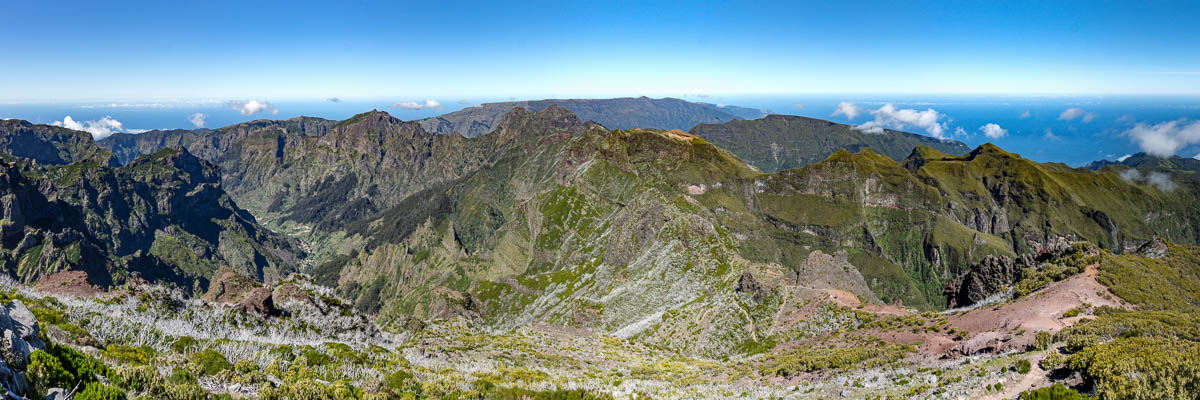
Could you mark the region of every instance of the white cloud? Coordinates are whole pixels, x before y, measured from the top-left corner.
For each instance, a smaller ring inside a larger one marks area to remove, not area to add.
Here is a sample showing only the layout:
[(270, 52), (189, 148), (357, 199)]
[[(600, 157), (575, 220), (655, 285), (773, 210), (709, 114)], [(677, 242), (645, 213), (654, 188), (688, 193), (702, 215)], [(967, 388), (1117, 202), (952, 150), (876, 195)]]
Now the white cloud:
[(438, 101), (429, 99), (422, 102), (408, 101), (392, 103), (391, 107), (410, 110), (433, 109), (439, 109), (443, 106)]
[(955, 135), (958, 136), (968, 137), (970, 135), (961, 127), (956, 127), (955, 131)]
[(1049, 128), (1045, 128), (1044, 131), (1044, 138), (1048, 140), (1060, 140), (1061, 138), (1054, 134), (1052, 130)]
[(997, 139), (1006, 136), (1008, 132), (1007, 130), (994, 123), (989, 123), (985, 125), (980, 127), (979, 130), (983, 132), (985, 136), (991, 139)]
[(459, 100), (457, 103), (460, 105), (468, 105), (471, 103), (467, 100), (463, 99), (464, 100)]
[(1151, 125), (1147, 125), (1143, 123), (1138, 123), (1132, 128), (1122, 134), (1131, 137), (1144, 152), (1161, 157), (1169, 157), (1174, 155), (1183, 148), (1193, 144), (1200, 143), (1200, 121), (1187, 122), (1183, 120), (1177, 120)]
[(923, 129), (932, 136), (938, 138), (943, 138), (946, 127), (944, 123), (939, 122), (943, 115), (932, 109), (928, 109), (924, 111), (918, 111), (914, 109), (897, 109), (893, 104), (887, 103), (876, 110), (869, 112), (876, 117), (873, 121), (868, 121), (854, 128), (869, 133), (883, 133), (885, 129), (902, 129), (909, 126)]
[(1197, 155), (1193, 157), (1193, 159), (1198, 160), (1200, 160), (1200, 153), (1197, 154)]
[(187, 120), (197, 128), (205, 128), (205, 121), (208, 115), (203, 113), (195, 113), (188, 116)]
[(1025, 110), (1019, 117), (1021, 119), (1025, 119), (1031, 117), (1031, 113), (1029, 110)]
[(796, 110), (802, 110), (804, 109), (804, 105), (802, 104), (794, 104), (793, 107)]
[(1124, 180), (1131, 183), (1142, 183), (1150, 185), (1164, 192), (1171, 192), (1176, 188), (1176, 184), (1171, 180), (1169, 175), (1161, 172), (1152, 172), (1147, 175), (1143, 175), (1138, 169), (1130, 169), (1120, 173), (1119, 176)]
[(62, 121), (53, 121), (52, 125), (74, 130), (84, 131), (90, 133), (95, 140), (100, 140), (118, 132), (124, 132), (123, 125), (120, 121), (114, 119), (110, 116), (105, 116), (99, 120), (77, 121), (67, 115)]
[(1062, 112), (1058, 118), (1060, 120), (1069, 121), (1081, 116), (1085, 114), (1085, 110), (1081, 108), (1069, 108)]
[(247, 101), (230, 101), (226, 103), (228, 107), (239, 112), (242, 115), (247, 116), (268, 111), (274, 114), (278, 114), (278, 110), (268, 102), (265, 101), (249, 100)]
[(1081, 118), (1081, 122), (1085, 123), (1089, 123), (1093, 121), (1096, 117), (1096, 115), (1092, 112), (1088, 112)]
[(335, 103), (340, 103), (342, 100), (340, 98), (336, 97), (330, 97), (332, 98), (328, 98), (327, 101)]
[(1131, 154), (1127, 154), (1123, 156), (1122, 156), (1117, 159), (1118, 162), (1123, 162), (1128, 159), (1133, 155)]
[(863, 109), (859, 106), (854, 103), (850, 102), (840, 102), (836, 107), (835, 111), (831, 116), (845, 115), (847, 119), (852, 120), (856, 118), (859, 115), (863, 113)]

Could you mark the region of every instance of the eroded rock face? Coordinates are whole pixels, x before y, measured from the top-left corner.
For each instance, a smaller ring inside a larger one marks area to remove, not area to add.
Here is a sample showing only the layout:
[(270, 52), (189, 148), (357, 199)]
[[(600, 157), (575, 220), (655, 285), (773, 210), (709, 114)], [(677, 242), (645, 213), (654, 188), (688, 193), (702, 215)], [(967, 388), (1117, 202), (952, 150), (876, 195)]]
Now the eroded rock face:
[(39, 336), (40, 329), (34, 314), (19, 300), (14, 300), (0, 310), (0, 357), (0, 385), (10, 392), (17, 393), (26, 393), (28, 389), (28, 382), (25, 375), (30, 355), (37, 350), (45, 350), (45, 345)]
[(1001, 256), (986, 256), (968, 270), (965, 274), (950, 282), (944, 292), (950, 307), (960, 307), (973, 305), (1005, 289), (1023, 278), (1023, 268), (1032, 266), (1033, 262), (1028, 256), (1015, 259)]

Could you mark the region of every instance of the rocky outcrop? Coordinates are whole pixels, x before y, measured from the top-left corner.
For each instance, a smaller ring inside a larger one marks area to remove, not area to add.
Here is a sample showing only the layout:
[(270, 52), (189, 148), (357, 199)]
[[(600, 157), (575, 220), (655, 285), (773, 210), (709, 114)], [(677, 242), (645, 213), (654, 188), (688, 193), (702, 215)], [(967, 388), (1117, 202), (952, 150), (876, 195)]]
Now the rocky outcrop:
[(0, 329), (3, 335), (0, 340), (0, 384), (11, 393), (27, 393), (29, 386), (26, 376), (30, 355), (37, 350), (45, 350), (46, 346), (40, 338), (38, 322), (32, 312), (19, 300), (14, 300), (0, 310)]
[(1013, 258), (1001, 256), (987, 256), (972, 266), (966, 273), (950, 282), (944, 291), (950, 308), (970, 306), (1006, 289), (1023, 278), (1023, 269), (1032, 266), (1032, 261), (1030, 257)]
[(223, 264), (263, 280), (277, 279), (290, 272), (303, 253), (293, 241), (262, 228), (251, 215), (237, 206), (221, 187), (219, 169), (182, 149), (169, 149), (141, 157), (122, 167), (108, 167), (86, 160), (63, 166), (46, 166), (25, 158), (0, 162), (0, 249), (0, 267), (23, 282), (34, 282), (65, 270), (82, 271), (86, 276), (78, 288), (85, 291), (88, 285), (110, 287), (135, 274), (151, 281), (173, 284), (185, 290), (204, 287), (210, 274)]

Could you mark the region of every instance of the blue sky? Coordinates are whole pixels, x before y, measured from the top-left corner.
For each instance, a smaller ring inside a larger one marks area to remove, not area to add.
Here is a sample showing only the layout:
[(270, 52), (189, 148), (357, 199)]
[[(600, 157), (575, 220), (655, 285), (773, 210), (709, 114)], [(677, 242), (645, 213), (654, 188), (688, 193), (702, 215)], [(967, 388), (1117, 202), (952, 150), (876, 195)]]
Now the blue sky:
[(0, 55), (0, 102), (160, 99), (262, 99), (387, 98), (445, 96), (541, 97), (702, 94), (865, 93), (952, 94), (1200, 94), (1200, 6), (1195, 2), (935, 2), (673, 2), (669, 1), (603, 2), (486, 2), (370, 3), (160, 2), (129, 3), (16, 1), (0, 4)]

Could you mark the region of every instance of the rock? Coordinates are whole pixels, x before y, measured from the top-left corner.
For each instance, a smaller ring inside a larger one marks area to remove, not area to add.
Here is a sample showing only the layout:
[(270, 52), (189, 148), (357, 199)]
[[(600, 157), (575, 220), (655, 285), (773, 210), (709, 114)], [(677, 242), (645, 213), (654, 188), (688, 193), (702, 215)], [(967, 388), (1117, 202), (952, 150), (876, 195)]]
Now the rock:
[(28, 386), (25, 374), (29, 361), (29, 356), (36, 350), (44, 350), (45, 346), (39, 336), (39, 326), (35, 316), (20, 300), (14, 300), (6, 306), (0, 309), (0, 328), (4, 328), (0, 336), (0, 384), (11, 393), (26, 393)]
[(1146, 257), (1154, 259), (1159, 259), (1168, 255), (1169, 251), (1167, 243), (1162, 238), (1154, 237), (1154, 238), (1141, 246), (1137, 249), (1137, 253)]
[(53, 388), (48, 390), (44, 400), (68, 400), (70, 397), (68, 393), (65, 389), (59, 388)]
[(993, 256), (989, 255), (970, 267), (967, 272), (948, 283), (944, 293), (950, 307), (960, 307), (973, 305), (1007, 288), (1023, 278), (1023, 271), (1025, 267), (1032, 266), (1033, 262), (1027, 256), (1015, 259), (1002, 256)]
[(37, 320), (33, 313), (19, 300), (13, 300), (6, 308), (8, 315), (12, 322), (13, 328), (18, 333), (21, 338), (28, 340), (38, 338), (39, 333)]
[(245, 311), (266, 316), (273, 316), (278, 314), (278, 310), (274, 307), (271, 290), (263, 287), (259, 287), (251, 290), (239, 304)]
[(760, 301), (764, 298), (766, 294), (762, 286), (754, 277), (751, 273), (747, 271), (742, 274), (739, 278), (736, 289), (737, 292), (752, 295), (755, 301)]

